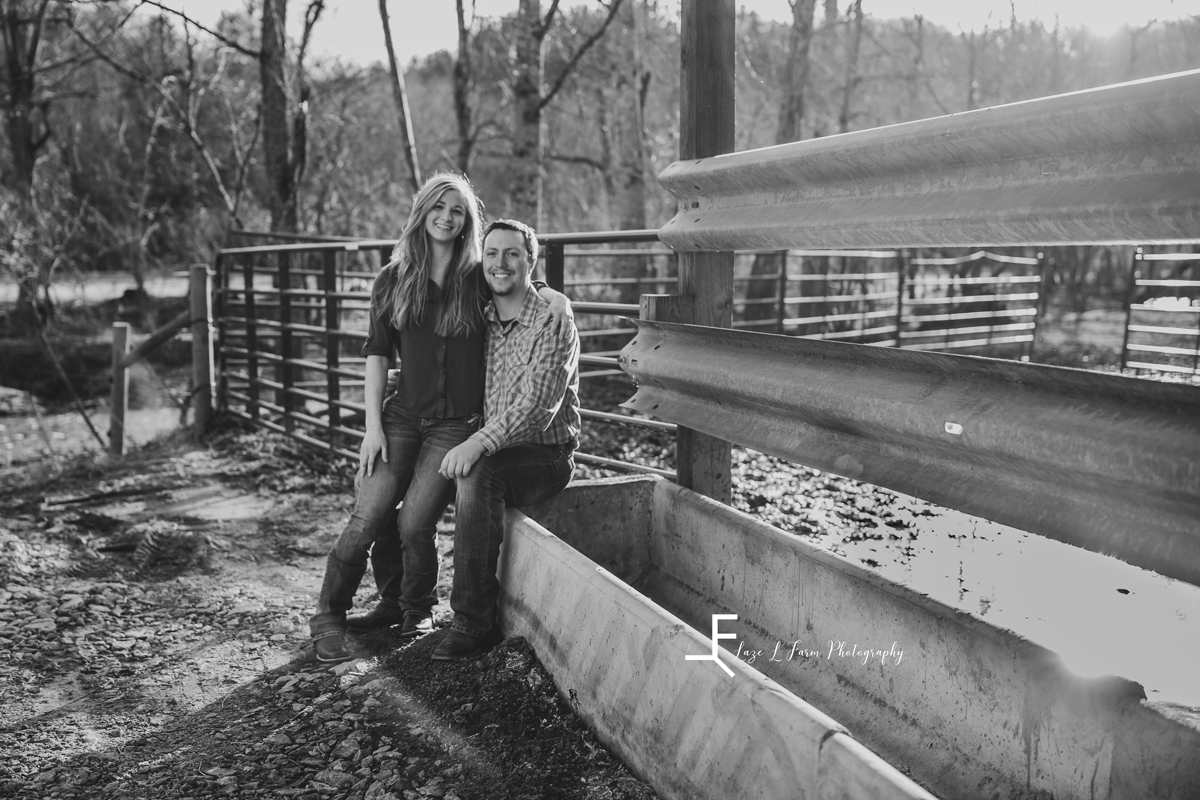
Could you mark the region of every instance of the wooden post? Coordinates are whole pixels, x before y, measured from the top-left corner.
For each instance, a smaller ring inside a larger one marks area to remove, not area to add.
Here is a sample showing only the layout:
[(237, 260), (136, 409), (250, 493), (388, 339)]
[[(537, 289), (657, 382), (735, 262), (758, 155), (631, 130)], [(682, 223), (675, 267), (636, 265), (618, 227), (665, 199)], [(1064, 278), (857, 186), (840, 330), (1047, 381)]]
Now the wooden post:
[(247, 348), (247, 388), (248, 406), (247, 411), (253, 420), (257, 420), (259, 416), (259, 377), (256, 297), (254, 285), (255, 275), (253, 259), (247, 256), (242, 256), (244, 295), (246, 350)]
[(789, 250), (780, 250), (779, 256), (778, 295), (776, 313), (776, 333), (785, 334), (786, 300), (789, 281), (789, 270), (788, 266), (789, 256)]
[(130, 324), (125, 322), (114, 322), (112, 328), (112, 382), (110, 399), (109, 453), (118, 457), (124, 453), (124, 426), (128, 405), (129, 372), (123, 361), (129, 349)]
[(326, 250), (323, 260), (325, 303), (327, 401), (328, 405), (328, 439), (331, 452), (335, 450), (338, 442), (337, 429), (341, 424), (340, 387), (340, 351), (341, 347), (340, 302), (338, 290), (337, 251)]
[(290, 292), (292, 288), (290, 253), (281, 251), (278, 255), (278, 269), (280, 329), (280, 347), (281, 359), (278, 363), (278, 380), (282, 388), (276, 393), (276, 403), (284, 409), (282, 423), (286, 433), (291, 434), (296, 424), (293, 415), (297, 400), (292, 393), (294, 383), (295, 371), (291, 363), (295, 356), (294, 345), (291, 297)]
[(565, 282), (565, 261), (564, 244), (556, 242), (550, 242), (544, 247), (545, 265), (545, 280), (550, 288), (560, 292), (564, 292)]
[[(735, 45), (735, 0), (684, 0), (681, 10), (680, 160), (701, 159), (734, 151)], [(733, 252), (687, 252), (679, 254), (679, 294), (693, 299), (685, 322), (712, 327), (730, 327), (732, 319), (733, 274)], [(679, 484), (727, 504), (731, 499), (731, 445), (727, 442), (680, 426), (677, 436), (677, 471)]]
[[(1125, 311), (1126, 309), (1120, 364), (1122, 369), (1126, 369), (1129, 358), (1129, 328), (1132, 322), (1132, 305), (1136, 295), (1137, 283), (1141, 275), (1138, 266), (1141, 261), (1142, 247), (1135, 247), (1130, 266), (1130, 272), (1125, 294)], [(1043, 277), (1039, 285), (1041, 293), (1038, 300), (1038, 309), (1042, 308), (1047, 286), (1047, 271), (1044, 261), (1040, 266)]]
[(908, 260), (907, 251), (901, 249), (896, 251), (897, 285), (895, 325), (895, 340), (894, 347), (898, 348), (902, 347), (902, 339), (904, 308), (904, 298), (908, 267)]
[(683, 322), (687, 316), (691, 316), (693, 299), (675, 294), (641, 295), (640, 302), (640, 318), (644, 320), (678, 323)]
[(193, 367), (193, 392), (192, 397), (193, 419), (193, 432), (196, 437), (202, 436), (210, 423), (214, 393), (213, 377), (214, 369), (212, 302), (212, 274), (206, 264), (191, 265), (190, 276), (190, 299)]

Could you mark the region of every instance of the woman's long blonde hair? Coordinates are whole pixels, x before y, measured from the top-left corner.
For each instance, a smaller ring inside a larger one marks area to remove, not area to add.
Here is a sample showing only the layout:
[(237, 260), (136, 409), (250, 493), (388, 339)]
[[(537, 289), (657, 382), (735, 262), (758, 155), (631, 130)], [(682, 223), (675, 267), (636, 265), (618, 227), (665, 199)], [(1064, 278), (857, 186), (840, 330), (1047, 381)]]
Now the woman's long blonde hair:
[(442, 287), (445, 297), (435, 329), (439, 336), (468, 336), (481, 328), (480, 276), (477, 267), (481, 259), (481, 204), (466, 177), (442, 171), (431, 176), (415, 195), (409, 217), (389, 262), (383, 269), (376, 285), (377, 299), (384, 317), (390, 319), (397, 330), (412, 329), (422, 323), (428, 300), (428, 285), (431, 275), (431, 252), (424, 222), (438, 200), (448, 191), (457, 190), (464, 199), (467, 208), (463, 228), (454, 242), (450, 267)]

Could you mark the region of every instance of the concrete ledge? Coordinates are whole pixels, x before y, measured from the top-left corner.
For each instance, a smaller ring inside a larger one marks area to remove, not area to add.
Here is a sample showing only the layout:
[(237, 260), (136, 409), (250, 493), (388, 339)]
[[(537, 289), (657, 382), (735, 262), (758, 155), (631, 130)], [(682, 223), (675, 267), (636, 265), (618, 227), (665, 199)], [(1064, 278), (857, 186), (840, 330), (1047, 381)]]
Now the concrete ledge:
[[(752, 796), (766, 798), (929, 798), (933, 797), (850, 738), (839, 724), (746, 664), (723, 654), (733, 678), (712, 661), (687, 661), (686, 655), (712, 654), (712, 642), (521, 513), (510, 510), (502, 561), (501, 616), (505, 634), (526, 636), (555, 681), (560, 693), (612, 748), (663, 797), (685, 799)], [(578, 499), (567, 495), (567, 507)]]
[[(1200, 796), (1200, 732), (1151, 708), (1139, 683), (1115, 676), (1084, 677), (1071, 672), (1054, 651), (898, 584), (723, 505), (656, 478), (630, 478), (606, 483), (585, 481), (529, 514), (547, 522), (571, 545), (620, 565), (641, 593), (697, 631), (710, 632), (712, 614), (731, 613), (739, 618), (721, 627), (739, 638), (722, 644), (754, 668), (844, 725), (853, 737), (942, 796), (960, 798), (1166, 798), (1190, 800)], [(831, 655), (836, 642), (879, 651), (895, 646), (904, 651), (903, 661)], [(606, 636), (625, 635), (625, 620), (605, 618)], [(585, 615), (572, 612), (574, 620), (557, 623), (562, 627), (584, 624)], [(564, 668), (564, 681), (589, 680), (587, 671), (575, 676)], [(795, 641), (806, 654), (789, 658), (788, 651)], [(605, 659), (630, 659), (629, 647)], [(693, 695), (710, 690), (688, 685)], [(631, 555), (615, 554), (624, 545)]]

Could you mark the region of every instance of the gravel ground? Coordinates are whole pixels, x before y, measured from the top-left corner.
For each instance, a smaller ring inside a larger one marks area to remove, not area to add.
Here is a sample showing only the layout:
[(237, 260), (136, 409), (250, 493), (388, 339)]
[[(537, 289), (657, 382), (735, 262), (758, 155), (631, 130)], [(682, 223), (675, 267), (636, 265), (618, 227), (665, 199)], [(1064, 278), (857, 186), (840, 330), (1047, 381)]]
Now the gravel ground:
[[(526, 642), (511, 638), (481, 660), (439, 665), (427, 657), (443, 632), (404, 645), (392, 631), (350, 639), (355, 661), (327, 668), (311, 660), (305, 624), (323, 569), (323, 554), (340, 528), (350, 499), (346, 470), (322, 463), (275, 435), (230, 431), (200, 449), (172, 436), (115, 463), (81, 459), (48, 484), (6, 474), (10, 489), (0, 501), (0, 747), (0, 796), (18, 798), (186, 798), (219, 797), (352, 798), (650, 798), (655, 794), (604, 749), (563, 702)], [(439, 546), (448, 567), (450, 536), (440, 536)]]

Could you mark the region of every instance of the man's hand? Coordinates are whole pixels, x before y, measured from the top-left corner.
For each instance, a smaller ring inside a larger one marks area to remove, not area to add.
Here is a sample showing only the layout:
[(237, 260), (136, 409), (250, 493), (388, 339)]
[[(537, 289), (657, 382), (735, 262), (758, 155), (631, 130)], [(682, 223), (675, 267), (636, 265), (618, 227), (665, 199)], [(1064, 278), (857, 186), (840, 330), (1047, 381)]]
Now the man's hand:
[(484, 445), (473, 439), (468, 439), (451, 450), (445, 456), (439, 469), (439, 473), (445, 478), (450, 479), (467, 476), (473, 466), (485, 453)]
[(364, 474), (368, 477), (372, 475), (376, 456), (381, 456), (383, 463), (388, 463), (387, 441), (382, 429), (368, 427), (361, 446), (359, 456), (359, 475)]

